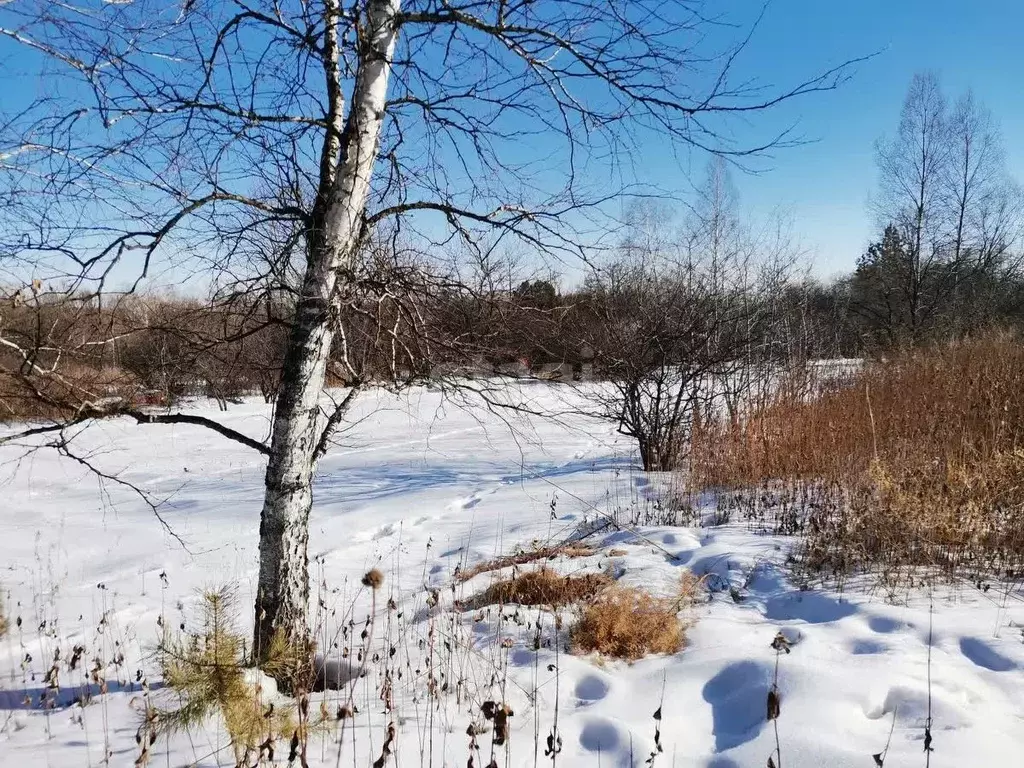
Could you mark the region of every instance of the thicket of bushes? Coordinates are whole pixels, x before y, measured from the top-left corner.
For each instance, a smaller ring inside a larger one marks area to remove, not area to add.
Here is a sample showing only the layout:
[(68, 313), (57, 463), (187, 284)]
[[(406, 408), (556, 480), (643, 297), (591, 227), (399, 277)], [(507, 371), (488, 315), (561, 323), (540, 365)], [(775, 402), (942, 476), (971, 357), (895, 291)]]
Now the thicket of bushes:
[(80, 409), (115, 398), (146, 403), (166, 403), (187, 395), (206, 395), (222, 401), (258, 391), (268, 398), (275, 394), (286, 330), (275, 309), (253, 303), (216, 305), (195, 300), (138, 296), (105, 305), (74, 296), (55, 294), (20, 303), (12, 302), (0, 316), (0, 335), (6, 343), (0, 350), (0, 420), (68, 418)]
[[(330, 370), (331, 384), (344, 384), (358, 377), (427, 376), (436, 371), (544, 371), (555, 367), (566, 379), (587, 367), (587, 375), (614, 376), (622, 373), (624, 348), (638, 349), (638, 333), (668, 352), (668, 363), (686, 365), (688, 360), (671, 358), (713, 348), (722, 353), (756, 349), (757, 358), (786, 361), (884, 354), (893, 349), (970, 336), (990, 326), (1019, 327), (1024, 316), (1024, 282), (1013, 264), (999, 261), (958, 281), (956, 295), (934, 291), (926, 326), (918, 324), (911, 335), (897, 284), (901, 270), (879, 266), (905, 262), (910, 257), (891, 244), (870, 251), (884, 256), (864, 260), (849, 277), (825, 284), (780, 273), (765, 292), (765, 281), (751, 280), (738, 286), (719, 278), (700, 282), (698, 296), (670, 291), (673, 317), (730, 317), (732, 325), (683, 321), (666, 328), (665, 314), (646, 284), (630, 284), (629, 259), (600, 272), (575, 289), (561, 292), (550, 280), (529, 280), (481, 290), (470, 285), (406, 286), (409, 298), (393, 299), (384, 311), (371, 281), (357, 286), (339, 321), (343, 326)], [(258, 392), (270, 401), (275, 395), (292, 315), (288, 291), (236, 296), (215, 300), (139, 295), (103, 301), (33, 286), (0, 292), (0, 420), (65, 417), (85, 403), (106, 397), (144, 397), (166, 402), (188, 395), (206, 395), (222, 400)], [(647, 358), (627, 358), (626, 363), (646, 366)], [(417, 317), (416, 322), (396, 323), (401, 314)], [(739, 327), (749, 330), (740, 341), (732, 338)], [(398, 327), (397, 344), (389, 334)]]
[[(221, 302), (139, 295), (108, 304), (53, 292), (10, 302), (0, 317), (0, 420), (68, 417), (84, 406), (109, 398), (137, 399), (144, 403), (171, 403), (184, 396), (209, 396), (222, 401), (257, 392), (270, 401), (276, 394), (291, 318), (291, 305), (286, 299), (244, 298)], [(484, 295), (455, 288), (410, 295), (407, 306), (381, 310), (378, 302), (355, 299), (339, 321), (345, 332), (337, 336), (328, 384), (343, 385), (357, 379), (364, 381), (421, 378), (445, 372), (546, 374), (546, 368), (567, 379), (580, 376), (586, 363), (589, 375), (612, 375), (621, 355), (620, 328), (610, 328), (609, 322), (630, 324), (652, 308), (632, 305), (605, 311), (621, 297), (591, 285), (561, 296), (547, 281), (528, 282)], [(394, 322), (401, 313), (417, 315), (416, 324)]]

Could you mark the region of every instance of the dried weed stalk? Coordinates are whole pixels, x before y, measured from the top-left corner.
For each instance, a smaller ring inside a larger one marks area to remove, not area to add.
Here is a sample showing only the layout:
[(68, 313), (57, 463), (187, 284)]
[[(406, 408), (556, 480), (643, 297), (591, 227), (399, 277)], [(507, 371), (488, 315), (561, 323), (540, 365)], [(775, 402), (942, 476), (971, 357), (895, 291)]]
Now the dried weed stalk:
[(552, 560), (559, 556), (571, 559), (595, 555), (595, 550), (588, 546), (576, 543), (566, 543), (552, 546), (540, 546), (509, 555), (500, 556), (477, 564), (468, 568), (457, 568), (455, 576), (457, 582), (465, 582), (480, 574), (546, 560)]

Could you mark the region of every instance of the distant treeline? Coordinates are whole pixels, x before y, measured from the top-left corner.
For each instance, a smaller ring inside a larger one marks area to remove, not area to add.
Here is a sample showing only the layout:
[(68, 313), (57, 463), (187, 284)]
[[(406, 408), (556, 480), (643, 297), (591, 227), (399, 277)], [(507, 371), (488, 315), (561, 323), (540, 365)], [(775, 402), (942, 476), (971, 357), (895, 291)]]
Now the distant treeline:
[[(446, 373), (543, 375), (550, 378), (615, 377), (625, 358), (623, 345), (655, 340), (668, 357), (702, 354), (713, 344), (719, 357), (746, 356), (779, 361), (880, 355), (890, 350), (968, 336), (995, 327), (1016, 329), (1024, 324), (1024, 281), (1017, 260), (1006, 257), (971, 266), (936, 261), (920, 276), (918, 294), (910, 290), (911, 250), (894, 225), (870, 248), (851, 275), (829, 282), (783, 278), (740, 285), (720, 283), (684, 270), (655, 274), (610, 267), (573, 290), (560, 291), (555, 280), (524, 280), (517, 286), (480, 291), (451, 288), (415, 295), (418, 323), (392, 323), (405, 309), (382, 319), (378, 304), (361, 308), (355, 303), (342, 325), (329, 375), (331, 384), (344, 385), (352, 379), (409, 381)], [(6, 420), (48, 413), (56, 415), (104, 398), (127, 397), (148, 402), (169, 402), (185, 396), (204, 395), (223, 401), (258, 392), (269, 401), (275, 396), (292, 317), (288, 298), (234, 298), (218, 302), (140, 294), (105, 303), (38, 289), (7, 293), (0, 332), (5, 343), (0, 353), (0, 407)]]

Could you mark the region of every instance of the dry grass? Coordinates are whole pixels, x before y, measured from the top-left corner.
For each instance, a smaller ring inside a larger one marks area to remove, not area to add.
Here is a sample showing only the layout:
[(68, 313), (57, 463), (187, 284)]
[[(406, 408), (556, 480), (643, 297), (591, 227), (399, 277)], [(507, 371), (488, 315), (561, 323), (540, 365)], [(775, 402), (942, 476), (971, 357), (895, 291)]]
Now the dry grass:
[(6, 612), (6, 607), (3, 595), (0, 592), (0, 639), (6, 637), (9, 627)]
[(866, 471), (876, 459), (887, 464), (926, 465), (936, 461), (974, 462), (1024, 446), (1024, 398), (1018, 396), (1024, 386), (1024, 346), (1011, 337), (999, 336), (900, 354), (888, 360), (869, 364), (843, 385), (825, 389), (815, 398), (806, 395), (817, 387), (799, 376), (786, 383), (764, 407), (758, 409), (740, 426), (724, 425), (702, 437), (694, 460), (694, 472), (705, 485), (742, 487), (780, 478), (832, 478)]
[(582, 610), (578, 620), (571, 630), (570, 638), (572, 650), (577, 653), (597, 653), (605, 656), (633, 661), (651, 654), (670, 654), (678, 652), (684, 646), (685, 628), (679, 617), (682, 599), (656, 597), (638, 588), (621, 585), (614, 585), (606, 589), (591, 603)]
[(575, 543), (542, 547), (539, 547), (509, 555), (500, 556), (465, 569), (459, 569), (456, 575), (456, 582), (464, 582), (480, 574), (545, 560), (552, 560), (560, 556), (571, 559), (595, 555), (595, 550), (588, 546)]
[(679, 579), (677, 604), (678, 608), (685, 609), (704, 601), (709, 597), (707, 586), (707, 576), (697, 576), (692, 571), (684, 570)]
[(807, 387), (783, 387), (771, 402), (757, 410), (741, 425), (723, 425), (705, 434), (693, 454), (693, 476), (699, 485), (739, 490), (731, 496), (748, 519), (772, 516), (781, 532), (804, 532), (803, 563), (816, 572), (839, 575), (866, 568), (904, 576), (917, 569), (939, 570), (950, 576), (986, 574), (1014, 578), (1024, 573), (1024, 396), (1024, 346), (1010, 336), (994, 335), (981, 339), (895, 355), (887, 361), (869, 364), (846, 384), (809, 397)]
[(550, 608), (578, 606), (578, 619), (569, 633), (572, 652), (584, 654), (591, 653), (634, 661), (650, 654), (678, 652), (684, 644), (685, 626), (679, 616), (684, 609), (699, 601), (704, 591), (704, 581), (685, 571), (673, 597), (658, 597), (638, 588), (616, 584), (611, 576), (604, 573), (590, 573), (579, 575), (561, 575), (548, 568), (542, 567), (495, 583), (462, 605), (473, 610), (489, 605), (535, 605)]
[(473, 610), (490, 605), (505, 605), (510, 604), (546, 606), (556, 608), (589, 600), (613, 582), (612, 577), (602, 573), (590, 573), (579, 575), (561, 575), (546, 567), (541, 568), (496, 581), (485, 590), (466, 601), (464, 607)]

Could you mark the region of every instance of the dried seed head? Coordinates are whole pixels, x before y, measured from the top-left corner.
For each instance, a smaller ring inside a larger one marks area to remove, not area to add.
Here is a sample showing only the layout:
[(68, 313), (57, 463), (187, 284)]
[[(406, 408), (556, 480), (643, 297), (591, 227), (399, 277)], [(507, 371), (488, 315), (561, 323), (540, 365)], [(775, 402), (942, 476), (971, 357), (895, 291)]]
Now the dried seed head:
[(374, 568), (365, 573), (362, 579), (362, 584), (375, 590), (379, 589), (383, 583), (384, 577), (383, 573), (378, 568)]

